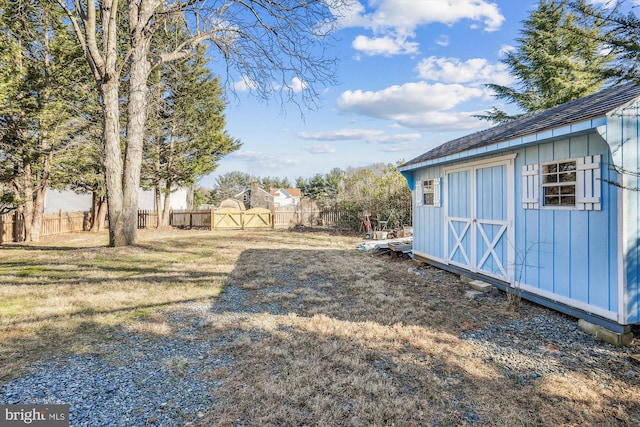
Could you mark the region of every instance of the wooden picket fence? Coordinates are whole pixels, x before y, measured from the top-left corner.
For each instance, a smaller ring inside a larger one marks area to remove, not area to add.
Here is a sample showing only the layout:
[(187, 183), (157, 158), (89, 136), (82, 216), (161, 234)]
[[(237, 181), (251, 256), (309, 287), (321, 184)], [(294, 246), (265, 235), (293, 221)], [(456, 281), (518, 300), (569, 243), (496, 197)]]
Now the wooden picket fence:
[(282, 229), (301, 225), (308, 226), (337, 226), (340, 216), (339, 212), (334, 210), (321, 210), (316, 208), (302, 207), (278, 207), (271, 210), (260, 208), (256, 208), (243, 211), (239, 209), (230, 208), (199, 210), (172, 211), (170, 217), (170, 225), (178, 228), (211, 229), (235, 229), (268, 228)]
[(158, 215), (157, 211), (153, 210), (138, 210), (138, 229), (153, 228), (157, 227), (158, 221)]
[[(55, 214), (44, 214), (40, 235), (42, 237), (78, 231), (82, 231), (87, 230), (89, 214), (88, 212), (63, 212), (61, 211)], [(25, 235), (24, 218), (16, 211), (0, 216), (0, 244), (11, 242), (20, 242), (24, 241)]]
[(338, 210), (320, 209), (312, 207), (293, 207), (279, 207), (275, 209), (274, 216), (274, 228), (290, 228), (296, 226), (335, 226), (339, 223), (340, 215)]
[(184, 211), (172, 211), (170, 217), (170, 225), (176, 227), (182, 228), (211, 229), (242, 229), (273, 228), (273, 212), (267, 209), (256, 208), (245, 211), (231, 208), (213, 209), (206, 210)]
[[(279, 229), (300, 226), (335, 226), (339, 223), (340, 213), (334, 210), (321, 210), (316, 208), (302, 207), (279, 207), (272, 210), (256, 208), (245, 211), (230, 208), (182, 211), (172, 211), (170, 217), (170, 225), (177, 228), (212, 229), (255, 229), (274, 228)], [(85, 231), (89, 229), (90, 212), (59, 212), (55, 214), (44, 214), (40, 237), (72, 232)], [(0, 244), (12, 242), (22, 242), (25, 238), (25, 230), (23, 216), (16, 211), (0, 216)], [(138, 229), (155, 228), (158, 223), (157, 211), (141, 210), (138, 213)]]

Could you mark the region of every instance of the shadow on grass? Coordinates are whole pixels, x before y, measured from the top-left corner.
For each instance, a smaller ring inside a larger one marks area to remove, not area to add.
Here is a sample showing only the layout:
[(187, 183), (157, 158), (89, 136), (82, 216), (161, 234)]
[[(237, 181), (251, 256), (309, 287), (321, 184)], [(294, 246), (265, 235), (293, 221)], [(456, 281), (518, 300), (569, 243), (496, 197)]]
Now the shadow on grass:
[(383, 260), (350, 251), (286, 250), (251, 250), (243, 251), (225, 289), (212, 310), (217, 319), (211, 326), (211, 338), (220, 343), (217, 351), (236, 360), (234, 368), (208, 373), (223, 383), (221, 401), (199, 425), (430, 425), (631, 425), (640, 419), (638, 380), (630, 384), (614, 372), (603, 372), (603, 364), (626, 359), (624, 350), (610, 351), (602, 358), (583, 359), (581, 353), (570, 353), (579, 343), (549, 353), (546, 349), (551, 341), (567, 338), (541, 331), (535, 336), (517, 336), (522, 344), (513, 343), (513, 351), (504, 352), (487, 342), (459, 339), (461, 333), (540, 315), (545, 309), (533, 306), (514, 314), (503, 297), (484, 296), (479, 299), (464, 298), (465, 288), (454, 275), (431, 268), (423, 278), (416, 275), (410, 262)]
[(99, 285), (116, 280), (136, 280), (153, 284), (204, 279), (222, 279), (226, 275), (207, 269), (200, 271), (193, 270), (191, 265), (185, 268), (182, 264), (188, 263), (215, 264), (209, 262), (213, 258), (219, 258), (224, 256), (216, 253), (214, 247), (215, 240), (211, 237), (196, 239), (189, 239), (186, 243), (177, 238), (119, 248), (99, 247), (35, 246), (31, 245), (12, 246), (7, 255), (0, 258), (0, 276), (16, 276), (3, 281), (3, 285), (59, 285), (66, 284)]

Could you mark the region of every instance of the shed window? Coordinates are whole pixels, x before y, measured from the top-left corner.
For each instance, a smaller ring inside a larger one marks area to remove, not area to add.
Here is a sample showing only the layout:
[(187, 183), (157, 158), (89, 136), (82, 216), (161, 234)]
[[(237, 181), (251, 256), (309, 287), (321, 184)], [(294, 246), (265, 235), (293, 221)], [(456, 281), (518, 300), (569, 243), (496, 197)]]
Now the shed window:
[(542, 165), (543, 191), (543, 202), (544, 206), (575, 206), (576, 202), (576, 161), (559, 161), (561, 162), (547, 163)]
[(434, 206), (434, 182), (433, 178), (428, 180), (423, 181), (423, 205), (426, 206)]
[(441, 200), (440, 193), (440, 178), (426, 179), (419, 183), (420, 192), (418, 196), (418, 206), (428, 206), (439, 207), (441, 206), (440, 201)]
[(415, 198), (416, 206), (424, 206), (441, 207), (441, 187), (440, 178), (435, 178), (433, 179), (420, 180), (416, 182), (415, 193)]
[(522, 178), (523, 182), (522, 201), (524, 209), (538, 209), (542, 206), (550, 208), (559, 207), (567, 207), (579, 210), (601, 210), (601, 155), (595, 155), (572, 159), (567, 159), (539, 164), (525, 165), (522, 169)]

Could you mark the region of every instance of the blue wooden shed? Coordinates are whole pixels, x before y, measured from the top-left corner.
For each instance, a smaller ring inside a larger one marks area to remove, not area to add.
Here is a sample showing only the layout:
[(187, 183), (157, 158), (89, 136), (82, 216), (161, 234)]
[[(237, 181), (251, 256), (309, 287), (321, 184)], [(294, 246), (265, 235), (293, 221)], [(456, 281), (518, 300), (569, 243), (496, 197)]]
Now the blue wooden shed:
[(407, 180), (414, 199), (414, 234), (413, 251), (416, 258), (448, 270), (489, 282), (502, 289), (517, 288), (524, 298), (621, 333), (628, 332), (631, 325), (640, 323), (640, 223), (638, 213), (640, 209), (640, 86), (625, 83), (568, 103), (444, 143), (438, 147), (401, 165), (400, 170)]

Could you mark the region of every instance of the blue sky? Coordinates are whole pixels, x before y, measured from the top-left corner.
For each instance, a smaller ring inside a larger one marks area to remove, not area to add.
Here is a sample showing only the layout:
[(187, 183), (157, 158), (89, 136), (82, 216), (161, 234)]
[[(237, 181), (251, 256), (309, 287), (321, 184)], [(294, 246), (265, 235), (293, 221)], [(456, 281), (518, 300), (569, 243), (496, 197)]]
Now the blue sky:
[(494, 106), (504, 108), (483, 85), (487, 83), (514, 84), (505, 66), (499, 62), (505, 51), (515, 46), (522, 22), (537, 5), (537, 0), (353, 0), (349, 15), (343, 21), (331, 50), (339, 60), (337, 68), (338, 85), (327, 88), (322, 94), (317, 111), (304, 111), (304, 120), (297, 106), (285, 106), (284, 113), (279, 101), (266, 102), (255, 99), (239, 85), (226, 110), (228, 133), (244, 143), (240, 150), (223, 158), (216, 172), (200, 180), (200, 186), (211, 188), (217, 175), (239, 170), (255, 176), (287, 177), (293, 186), (297, 177), (309, 178), (318, 173), (324, 174), (336, 167), (343, 169), (411, 159), (446, 141), (491, 126), (488, 122), (471, 118), (473, 114), (482, 113)]

